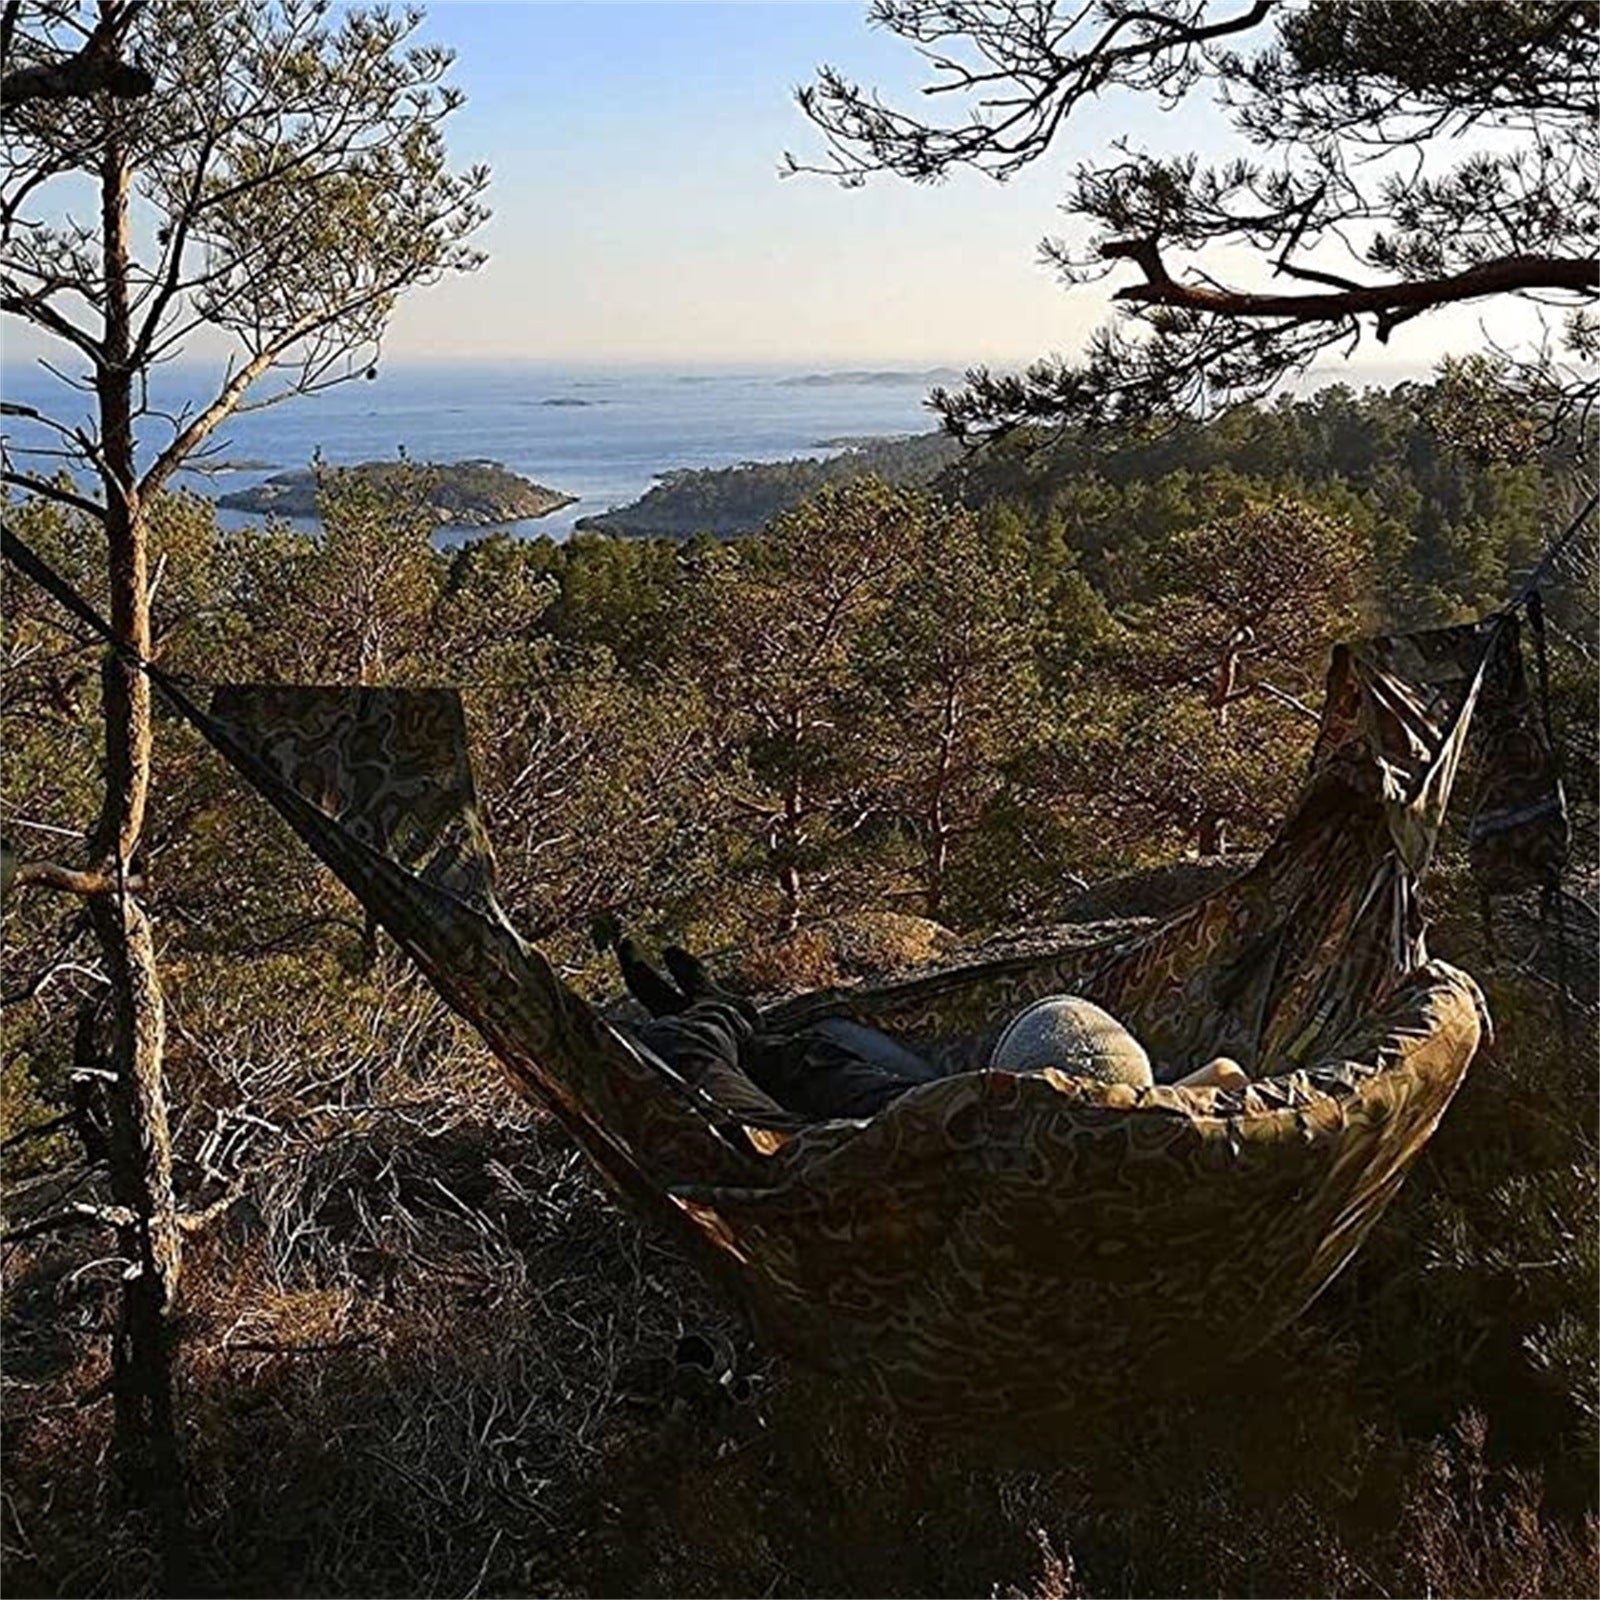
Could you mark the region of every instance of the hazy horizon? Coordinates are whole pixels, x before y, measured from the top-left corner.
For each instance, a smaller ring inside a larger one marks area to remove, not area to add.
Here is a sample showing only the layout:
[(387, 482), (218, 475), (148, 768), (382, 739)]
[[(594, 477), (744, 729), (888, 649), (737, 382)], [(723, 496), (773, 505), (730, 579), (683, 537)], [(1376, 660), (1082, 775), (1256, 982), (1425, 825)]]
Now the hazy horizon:
[[(1069, 226), (1058, 209), (1073, 164), (1131, 131), (1150, 150), (1223, 156), (1241, 148), (1221, 112), (1198, 102), (1167, 113), (1116, 95), (1082, 109), (1061, 149), (1003, 185), (969, 172), (924, 187), (886, 178), (849, 190), (818, 176), (778, 177), (784, 151), (817, 160), (822, 144), (792, 95), (825, 61), (901, 100), (914, 99), (923, 65), (907, 43), (865, 24), (865, 0), (750, 5), (698, 0), (603, 4), (434, 0), (419, 37), (457, 52), (452, 80), (468, 97), (445, 131), (453, 165), (489, 164), (493, 218), (475, 238), (489, 258), (483, 270), (401, 296), (385, 344), (388, 365), (512, 362), (652, 368), (1018, 367), (1050, 352), (1073, 356), (1110, 311), (1110, 283), (1064, 290), (1037, 258), (1040, 240)], [(1484, 348), (1478, 309), (1467, 305), (1404, 327), (1388, 347), (1367, 345), (1328, 370), (1357, 385), (1425, 374), (1445, 352)], [(2, 354), (8, 367), (53, 349), (42, 340), (10, 338)], [(1242, 280), (1260, 269), (1246, 251), (1206, 258)], [(1499, 306), (1495, 328), (1520, 330), (1527, 308)], [(217, 359), (219, 343), (197, 334), (190, 348), (199, 362)]]
[[(449, 351), (409, 351), (380, 358), (376, 383), (388, 376), (427, 372), (543, 371), (553, 375), (730, 376), (748, 375), (782, 377), (800, 374), (833, 375), (858, 371), (894, 373), (907, 377), (938, 373), (956, 378), (980, 365), (1000, 370), (1020, 370), (1047, 352), (1040, 350), (1013, 358), (982, 359), (957, 355), (899, 358), (866, 352), (832, 352), (814, 359), (754, 356), (744, 359), (695, 358), (670, 354), (563, 358), (533, 353), (518, 355), (478, 355)], [(1299, 394), (1340, 382), (1355, 388), (1388, 388), (1402, 382), (1429, 379), (1439, 359), (1396, 360), (1387, 352), (1373, 352), (1375, 358), (1316, 363), (1304, 373), (1285, 379), (1280, 392)], [(219, 370), (217, 360), (196, 355), (164, 363), (160, 373), (163, 382), (193, 374), (213, 380)], [(0, 348), (0, 376), (43, 373), (37, 355)], [(365, 380), (355, 376), (347, 381), (358, 385)]]

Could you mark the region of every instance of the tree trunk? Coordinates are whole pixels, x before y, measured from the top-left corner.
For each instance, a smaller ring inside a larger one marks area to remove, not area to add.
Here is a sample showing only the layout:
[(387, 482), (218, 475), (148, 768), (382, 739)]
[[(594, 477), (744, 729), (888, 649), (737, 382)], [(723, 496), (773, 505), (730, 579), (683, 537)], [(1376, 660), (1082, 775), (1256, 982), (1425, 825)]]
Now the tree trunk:
[[(153, 1518), (161, 1543), (167, 1594), (186, 1588), (186, 1496), (172, 1398), (172, 1329), (182, 1260), (163, 1079), (164, 1008), (149, 920), (130, 894), (120, 892), (91, 900), (91, 917), (110, 981), (112, 1096), (111, 1182), (116, 1200), (135, 1216), (120, 1242), (129, 1262), (113, 1359), (117, 1457), (125, 1491)], [(111, 623), (119, 640), (140, 660), (151, 654), (147, 529), (138, 493), (133, 428), (129, 259), (129, 166), (123, 142), (114, 130), (105, 142), (100, 171), (105, 296), (102, 353), (95, 375), (100, 419)], [(150, 783), (152, 735), (150, 682), (133, 661), (113, 653), (104, 670), (105, 794), (92, 845), (96, 861), (120, 884), (129, 875), (139, 849)]]
[(101, 896), (91, 902), (91, 916), (111, 980), (112, 1026), (110, 1057), (114, 1075), (111, 1098), (110, 1175), (114, 1201), (136, 1219), (119, 1233), (119, 1250), (129, 1263), (114, 1344), (112, 1371), (118, 1471), (128, 1499), (151, 1517), (160, 1542), (166, 1594), (187, 1592), (186, 1492), (173, 1403), (173, 1324), (181, 1264), (181, 1237), (173, 1191), (171, 1149), (162, 1073), (164, 1012), (149, 921), (131, 896)]
[(942, 916), (944, 884), (948, 861), (948, 835), (941, 829), (934, 834), (929, 847), (927, 863), (927, 880), (924, 896), (924, 912), (929, 919), (937, 921)]
[(800, 925), (803, 884), (798, 867), (791, 861), (785, 861), (780, 868), (779, 879), (782, 896), (782, 912), (780, 932), (786, 935), (796, 932)]
[(948, 867), (950, 829), (947, 824), (945, 803), (950, 781), (958, 719), (957, 690), (947, 681), (941, 709), (941, 718), (933, 785), (926, 822), (927, 839), (925, 864), (926, 878), (924, 898), (925, 914), (936, 921), (942, 915), (945, 880)]
[[(1253, 637), (1249, 628), (1235, 629), (1219, 662), (1209, 703), (1219, 729), (1226, 729), (1229, 718), (1229, 708), (1236, 695), (1241, 652)], [(1226, 813), (1213, 807), (1203, 813), (1198, 824), (1197, 849), (1201, 857), (1221, 856), (1226, 850)]]
[[(792, 771), (785, 782), (782, 814), (778, 829), (777, 876), (782, 898), (782, 916), (780, 932), (787, 935), (796, 932), (800, 926), (803, 882), (798, 860), (805, 806), (805, 787), (803, 777)], [(803, 711), (794, 707), (787, 718), (791, 759), (798, 761), (806, 724)]]

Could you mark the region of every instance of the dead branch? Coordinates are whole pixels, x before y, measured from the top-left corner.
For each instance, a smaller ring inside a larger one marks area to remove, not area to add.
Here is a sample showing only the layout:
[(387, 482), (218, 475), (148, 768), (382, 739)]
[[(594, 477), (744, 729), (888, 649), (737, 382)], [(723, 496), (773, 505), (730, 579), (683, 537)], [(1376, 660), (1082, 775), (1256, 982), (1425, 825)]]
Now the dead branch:
[(0, 1234), (0, 1243), (13, 1244), (31, 1238), (77, 1226), (92, 1226), (120, 1229), (133, 1227), (138, 1220), (128, 1207), (84, 1202), (76, 1202), (58, 1211), (53, 1212)]
[[(23, 489), (44, 498), (82, 512), (104, 522), (107, 513), (103, 505), (48, 480), (6, 469), (0, 472), (0, 483)], [(7, 309), (1, 303), (0, 309)]]
[(143, 888), (143, 879), (131, 874), (120, 879), (106, 873), (69, 868), (54, 862), (37, 860), (18, 863), (9, 881), (8, 888), (43, 887), (88, 898), (110, 896), (122, 891), (132, 892)]
[(212, 1222), (226, 1213), (243, 1196), (243, 1178), (236, 1178), (223, 1195), (198, 1211), (190, 1212), (179, 1212), (178, 1225), (183, 1232), (191, 1234), (200, 1232)]

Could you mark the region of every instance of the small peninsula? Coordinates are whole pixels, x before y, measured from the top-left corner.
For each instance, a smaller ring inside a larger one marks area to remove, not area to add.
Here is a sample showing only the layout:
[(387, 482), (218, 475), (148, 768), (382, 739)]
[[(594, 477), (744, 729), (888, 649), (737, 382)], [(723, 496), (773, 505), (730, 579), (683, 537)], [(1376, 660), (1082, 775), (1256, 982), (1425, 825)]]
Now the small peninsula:
[(177, 470), (190, 475), (204, 477), (218, 476), (231, 473), (271, 471), (276, 464), (268, 460), (246, 456), (186, 463)]
[(757, 532), (772, 519), (828, 485), (846, 483), (871, 475), (910, 488), (929, 484), (961, 455), (960, 446), (947, 435), (937, 434), (851, 439), (839, 453), (773, 462), (747, 462), (721, 469), (685, 469), (660, 474), (654, 487), (633, 503), (578, 519), (576, 530), (628, 536), (686, 538), (705, 533), (726, 539)]
[(321, 481), (334, 474), (352, 474), (379, 487), (398, 482), (403, 474), (420, 474), (427, 504), (443, 527), (490, 527), (539, 518), (576, 502), (576, 497), (545, 487), (508, 470), (502, 463), (482, 458), (448, 463), (369, 461), (345, 467), (306, 468), (278, 473), (256, 486), (222, 495), (217, 504), (228, 510), (296, 518), (315, 518)]

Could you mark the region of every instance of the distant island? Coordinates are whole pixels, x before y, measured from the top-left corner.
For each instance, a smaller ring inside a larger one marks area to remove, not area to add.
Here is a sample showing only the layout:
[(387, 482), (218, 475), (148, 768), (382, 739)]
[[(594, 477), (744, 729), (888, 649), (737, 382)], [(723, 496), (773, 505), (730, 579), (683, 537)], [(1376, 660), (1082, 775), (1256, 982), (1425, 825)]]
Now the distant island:
[(768, 463), (748, 462), (724, 469), (684, 469), (661, 474), (656, 485), (631, 504), (578, 519), (576, 530), (628, 536), (687, 538), (704, 533), (727, 539), (760, 531), (770, 520), (826, 486), (875, 475), (900, 486), (928, 485), (961, 454), (960, 446), (946, 435), (936, 433), (897, 438), (853, 439), (841, 454)]
[(955, 368), (935, 368), (922, 371), (890, 370), (850, 370), (785, 377), (776, 381), (781, 387), (894, 386), (909, 384), (941, 384), (961, 381), (965, 375)]
[(178, 468), (180, 472), (203, 477), (239, 472), (271, 471), (275, 464), (271, 461), (249, 457), (232, 457), (218, 460), (191, 461)]
[(217, 503), (225, 509), (256, 514), (315, 519), (320, 479), (334, 473), (353, 474), (380, 487), (398, 483), (403, 474), (419, 472), (425, 475), (426, 502), (441, 526), (490, 527), (539, 518), (575, 502), (577, 497), (553, 490), (513, 473), (498, 462), (476, 458), (447, 464), (371, 461), (345, 467), (294, 470), (278, 473), (256, 486), (226, 494)]

